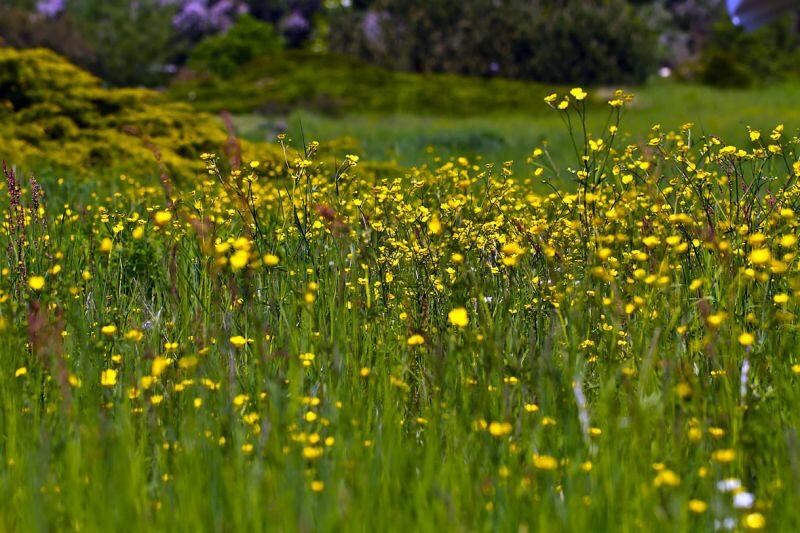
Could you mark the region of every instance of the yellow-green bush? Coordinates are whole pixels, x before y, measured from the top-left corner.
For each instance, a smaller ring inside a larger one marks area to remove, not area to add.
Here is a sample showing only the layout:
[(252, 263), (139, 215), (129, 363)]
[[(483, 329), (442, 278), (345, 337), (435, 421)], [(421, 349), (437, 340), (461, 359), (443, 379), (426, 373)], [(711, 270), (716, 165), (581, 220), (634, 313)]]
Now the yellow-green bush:
[[(98, 79), (51, 51), (43, 49), (23, 50), (0, 48), (0, 157), (23, 167), (52, 167), (57, 169), (101, 172), (109, 170), (154, 171), (158, 168), (153, 148), (157, 149), (168, 172), (175, 177), (187, 177), (204, 171), (196, 156), (205, 151), (221, 152), (229, 138), (222, 124), (212, 115), (200, 113), (185, 104), (157, 102), (158, 92), (141, 89), (107, 89)], [(276, 160), (284, 155), (274, 146), (242, 142), (242, 150), (247, 157), (265, 160)]]

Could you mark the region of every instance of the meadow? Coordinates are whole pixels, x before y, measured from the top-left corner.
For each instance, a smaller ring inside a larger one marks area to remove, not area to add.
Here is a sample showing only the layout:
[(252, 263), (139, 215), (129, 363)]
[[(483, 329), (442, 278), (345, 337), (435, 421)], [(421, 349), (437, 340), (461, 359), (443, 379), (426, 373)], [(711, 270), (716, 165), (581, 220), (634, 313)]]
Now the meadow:
[[(413, 116), (377, 127), (370, 119), (303, 115), (303, 132), (291, 131), (266, 145), (227, 138), (212, 119), (179, 106), (155, 110), (152, 96), (102, 91), (88, 78), (79, 93), (91, 95), (89, 106), (63, 104), (64, 114), (113, 128), (103, 111), (125, 95), (141, 130), (182, 148), (141, 146), (146, 134), (126, 138), (125, 153), (103, 158), (96, 172), (106, 174), (124, 157), (149, 157), (154, 172), (131, 167), (103, 181), (53, 164), (28, 172), (61, 142), (19, 144), (31, 154), (24, 171), (5, 166), (4, 264), (0, 276), (0, 425), (0, 529), (100, 531), (366, 530), (617, 531), (797, 530), (800, 526), (800, 470), (797, 246), (800, 158), (790, 86), (776, 88), (768, 109), (747, 92), (731, 92), (727, 100), (706, 89), (664, 86), (645, 88), (642, 94), (569, 88), (537, 95), (535, 118), (445, 117), (441, 130), (466, 142), (420, 155), (409, 134), (427, 123)], [(504, 158), (508, 143), (490, 151), (475, 130), (495, 131), (502, 140), (527, 130), (522, 156)], [(188, 162), (195, 127), (221, 147)], [(667, 105), (676, 94), (704, 109), (693, 124)], [(251, 114), (238, 119), (240, 127), (261, 128)], [(355, 136), (353, 152), (333, 137)], [(100, 137), (74, 137), (73, 143), (103, 143)], [(393, 130), (401, 149), (386, 155)], [(434, 122), (424, 146), (438, 144)], [(718, 119), (734, 139), (717, 136)], [(96, 154), (73, 160), (89, 166)]]
[[(258, 58), (224, 80), (211, 77), (175, 81), (165, 95), (168, 102), (184, 102), (211, 113), (231, 111), (238, 135), (254, 142), (271, 141), (279, 130), (300, 141), (305, 133), (320, 141), (335, 143), (371, 161), (393, 161), (405, 167), (434, 163), (434, 158), (466, 156), (492, 162), (515, 161), (515, 170), (525, 172), (532, 147), (547, 145), (553, 159), (563, 166), (576, 157), (571, 140), (559, 117), (548, 112), (541, 99), (555, 91), (565, 92), (570, 89), (530, 82), (436, 74), (424, 75), (389, 71), (344, 57), (295, 52)], [(794, 81), (744, 88), (721, 88), (685, 84), (669, 79), (657, 79), (633, 90), (637, 97), (624, 121), (628, 142), (641, 142), (654, 124), (672, 131), (691, 121), (697, 134), (718, 137), (740, 145), (748, 141), (747, 127), (770, 129), (779, 123), (798, 124), (800, 115), (796, 102), (800, 95), (800, 84)], [(603, 128), (607, 117), (605, 106), (615, 87), (595, 90), (589, 97), (586, 121), (591, 132)]]

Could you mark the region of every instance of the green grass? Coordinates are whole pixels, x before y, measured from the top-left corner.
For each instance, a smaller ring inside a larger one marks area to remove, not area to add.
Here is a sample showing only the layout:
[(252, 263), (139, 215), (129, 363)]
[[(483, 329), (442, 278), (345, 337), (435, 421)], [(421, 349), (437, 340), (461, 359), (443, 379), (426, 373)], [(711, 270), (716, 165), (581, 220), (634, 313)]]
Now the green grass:
[[(515, 161), (520, 172), (532, 148), (548, 142), (555, 161), (567, 161), (575, 154), (562, 122), (541, 100), (552, 92), (564, 93), (565, 89), (533, 83), (495, 79), (489, 80), (448, 75), (425, 75), (388, 71), (345, 57), (299, 52), (263, 57), (248, 64), (228, 80), (209, 77), (174, 83), (164, 96), (171, 100), (188, 101), (202, 109), (216, 112), (227, 110), (235, 114), (240, 135), (251, 140), (274, 140), (276, 126), (287, 125), (290, 136), (298, 142), (303, 138), (330, 141), (348, 137), (347, 145), (373, 161), (394, 161), (406, 167), (431, 162), (428, 148), (434, 146), (439, 157), (480, 155), (484, 161)], [(800, 123), (800, 111), (795, 103), (800, 95), (800, 85), (793, 82), (748, 89), (721, 89), (656, 80), (645, 86), (629, 89), (637, 98), (626, 117), (624, 130), (633, 142), (641, 142), (655, 123), (674, 130), (691, 121), (696, 135), (716, 135), (731, 143), (740, 144), (747, 140), (746, 126), (767, 130), (782, 122), (790, 129)], [(591, 91), (588, 122), (592, 131), (602, 127), (607, 117), (606, 103), (612, 88)]]
[[(603, 149), (580, 162), (556, 111), (546, 110), (515, 116), (343, 115), (336, 119), (306, 114), (290, 117), (290, 136), (299, 150), (302, 136), (331, 143), (285, 164), (267, 160), (231, 175), (209, 158), (205, 180), (171, 182), (135, 175), (99, 182), (43, 171), (37, 177), (46, 194), (22, 177), (19, 193), (6, 191), (0, 248), (6, 252), (0, 283), (0, 531), (436, 531), (710, 531), (723, 522), (736, 529), (800, 530), (800, 455), (799, 258), (800, 174), (794, 85), (734, 93), (665, 84), (644, 88), (620, 128), (643, 140), (655, 121), (670, 129), (692, 120), (691, 149), (679, 157), (675, 139), (659, 139), (666, 158), (647, 148), (622, 157)], [(488, 168), (474, 161), (523, 160), (547, 138), (560, 167), (583, 168), (583, 183), (567, 191), (565, 174), (543, 173), (558, 190), (540, 196), (539, 179), (509, 164)], [(435, 166), (371, 171), (367, 159), (428, 162), (441, 157)], [(238, 119), (245, 136), (264, 136), (266, 119), (249, 115)], [(699, 136), (718, 134), (748, 150), (744, 157)], [(606, 116), (590, 102), (587, 123), (597, 137)], [(745, 123), (762, 129), (765, 148), (745, 141)], [(774, 142), (769, 126), (784, 121), (788, 133)], [(357, 166), (343, 157), (348, 152), (365, 156)], [(442, 162), (451, 155), (468, 156), (473, 162)], [(330, 165), (330, 152), (340, 152), (338, 170)]]
[[(575, 195), (536, 196), (526, 176), (458, 164), (375, 179), (350, 166), (335, 173), (326, 165), (259, 165), (254, 175), (228, 176), (210, 162), (208, 180), (164, 191), (158, 182), (128, 178), (102, 184), (39, 176), (47, 195), (34, 195), (26, 181), (20, 204), (11, 200), (1, 243), (9, 255), (0, 283), (0, 429), (0, 529), (11, 531), (380, 530), (707, 531), (726, 519), (735, 527), (793, 531), (800, 527), (798, 447), (800, 362), (797, 351), (800, 287), (795, 250), (800, 192), (782, 157), (762, 153), (754, 162), (718, 157), (720, 146), (699, 144), (687, 155), (708, 173), (688, 178), (670, 163), (641, 173), (641, 162), (656, 162), (646, 153), (607, 163), (601, 150), (585, 167), (593, 181), (618, 164), (634, 178), (624, 186), (621, 177)], [(755, 500), (742, 509), (721, 485), (732, 479)], [(776, 175), (789, 186), (777, 202), (762, 196)], [(789, 161), (798, 159), (797, 138), (779, 141)], [(733, 161), (739, 171), (721, 186)]]
[[(354, 152), (373, 160), (391, 160), (405, 167), (433, 162), (429, 147), (435, 148), (436, 156), (443, 158), (465, 155), (470, 157), (479, 156), (486, 162), (516, 161), (519, 172), (528, 168), (524, 163), (534, 147), (540, 147), (547, 143), (555, 161), (563, 165), (574, 159), (574, 148), (560, 118), (539, 97), (528, 105), (534, 109), (522, 109), (513, 114), (494, 112), (460, 117), (408, 112), (404, 113), (356, 113), (333, 117), (298, 109), (286, 117), (247, 114), (236, 117), (239, 134), (251, 140), (273, 140), (276, 125), (286, 125), (290, 136), (298, 141), (302, 138), (330, 141), (346, 137), (352, 141), (347, 144)], [(800, 94), (800, 84), (784, 84), (761, 89), (727, 90), (662, 82), (633, 89), (636, 97), (624, 120), (622, 131), (630, 134), (629, 141), (637, 143), (647, 139), (652, 125), (661, 124), (663, 130), (678, 130), (683, 124), (691, 122), (696, 136), (715, 135), (727, 142), (739, 146), (749, 143), (747, 126), (768, 131), (781, 122), (792, 132), (800, 126), (800, 109), (796, 104)], [(592, 132), (602, 128), (608, 116), (607, 110), (595, 108), (589, 113), (588, 123)]]
[(538, 104), (552, 88), (546, 85), (498, 79), (480, 79), (451, 75), (426, 75), (392, 71), (372, 66), (348, 57), (304, 52), (286, 52), (257, 59), (241, 68), (231, 78), (223, 79), (203, 74), (193, 79), (176, 80), (164, 94), (167, 99), (191, 103), (199, 109), (216, 112), (227, 110), (233, 113), (257, 112), (271, 114), (287, 112), (300, 107), (332, 115), (347, 113), (389, 113), (399, 111), (456, 116), (484, 114), (487, 110), (544, 114)]

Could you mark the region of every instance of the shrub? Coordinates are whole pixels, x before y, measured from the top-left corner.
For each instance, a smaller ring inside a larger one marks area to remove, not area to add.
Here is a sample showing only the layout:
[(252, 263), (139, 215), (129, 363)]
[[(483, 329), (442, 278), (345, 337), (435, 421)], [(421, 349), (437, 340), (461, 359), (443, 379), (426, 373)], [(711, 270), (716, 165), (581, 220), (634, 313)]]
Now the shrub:
[(735, 26), (726, 18), (720, 19), (713, 29), (708, 47), (704, 51), (700, 58), (697, 70), (700, 81), (717, 86), (732, 87), (740, 87), (758, 83), (795, 78), (799, 75), (797, 67), (800, 62), (800, 34), (795, 29), (797, 18), (789, 16), (753, 32), (747, 32)]
[(127, 1), (113, 0), (83, 0), (66, 2), (59, 6), (64, 9), (53, 15), (33, 12), (33, 6), (0, 7), (0, 37), (7, 45), (22, 48), (46, 47), (54, 50), (76, 64), (115, 85), (156, 85), (164, 82), (167, 76), (166, 65), (180, 55), (172, 26), (173, 8), (159, 0), (141, 0), (133, 4)]
[[(155, 92), (142, 89), (105, 89), (97, 78), (71, 64), (53, 52), (43, 49), (19, 50), (0, 47), (0, 159), (9, 159), (24, 167), (43, 166), (79, 171), (85, 175), (88, 170), (107, 173), (121, 169), (128, 171), (153, 171), (156, 167), (152, 146), (158, 150), (168, 173), (177, 177), (189, 177), (203, 171), (203, 164), (196, 159), (200, 153), (207, 151), (221, 152), (229, 137), (221, 124), (211, 115), (200, 113), (185, 104), (161, 104)], [(242, 147), (248, 157), (271, 161), (283, 157), (276, 147), (243, 143)]]
[(605, 0), (601, 2), (508, 0), (500, 5), (484, 0), (464, 0), (456, 13), (448, 0), (380, 0), (364, 11), (342, 10), (332, 15), (330, 45), (333, 50), (353, 54), (390, 68), (428, 72), (445, 72), (486, 76), (493, 75), (558, 83), (601, 83), (643, 81), (656, 57), (655, 35), (636, 11), (623, 0)]
[(613, 84), (643, 82), (656, 64), (656, 44), (655, 35), (632, 7), (623, 0), (608, 0), (601, 2), (585, 2), (581, 0), (570, 0), (562, 4), (550, 6), (536, 22), (535, 40), (530, 49), (531, 54), (524, 67), (526, 77), (553, 83)]
[[(175, 46), (172, 19), (173, 8), (160, 0), (140, 0), (134, 3), (104, 0), (83, 0), (67, 2), (64, 16), (72, 20), (97, 52), (90, 64), (80, 64), (105, 80), (117, 86), (145, 85), (150, 86), (163, 83), (167, 78), (166, 66), (172, 62), (178, 52)], [(55, 50), (71, 58), (70, 51), (56, 46)]]
[(236, 68), (259, 56), (279, 50), (282, 46), (281, 40), (271, 25), (257, 20), (249, 16), (241, 16), (230, 30), (223, 34), (212, 36), (205, 39), (192, 50), (189, 57), (189, 64), (193, 67), (207, 70), (217, 75), (225, 77), (231, 75)]
[(17, 48), (35, 48), (44, 47), (57, 50), (78, 64), (88, 67), (94, 63), (96, 52), (93, 46), (82, 33), (74, 20), (68, 17), (58, 17), (54, 18), (37, 16), (33, 16), (27, 9), (11, 6), (0, 6), (0, 18), (3, 22), (0, 26), (0, 44)]

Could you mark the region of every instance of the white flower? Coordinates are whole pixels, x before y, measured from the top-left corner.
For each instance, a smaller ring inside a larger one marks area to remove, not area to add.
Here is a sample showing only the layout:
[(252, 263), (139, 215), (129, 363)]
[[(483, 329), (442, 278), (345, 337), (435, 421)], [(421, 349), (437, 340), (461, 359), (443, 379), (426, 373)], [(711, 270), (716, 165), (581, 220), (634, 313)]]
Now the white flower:
[(752, 507), (755, 501), (755, 498), (753, 494), (748, 492), (740, 492), (735, 495), (733, 504), (735, 508), (740, 509), (748, 509)]
[(720, 492), (732, 492), (741, 489), (741, 480), (734, 478), (729, 478), (720, 481), (717, 483), (717, 487)]

